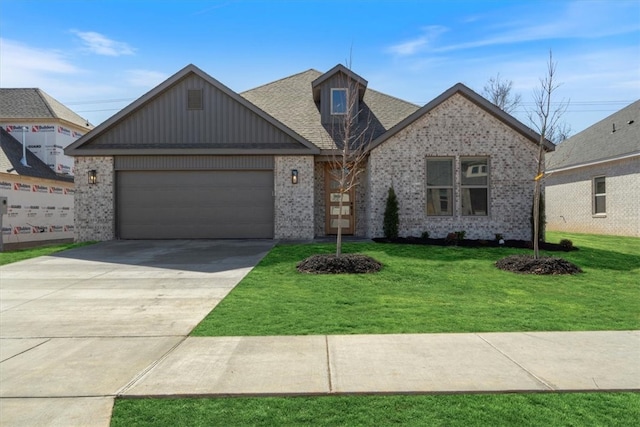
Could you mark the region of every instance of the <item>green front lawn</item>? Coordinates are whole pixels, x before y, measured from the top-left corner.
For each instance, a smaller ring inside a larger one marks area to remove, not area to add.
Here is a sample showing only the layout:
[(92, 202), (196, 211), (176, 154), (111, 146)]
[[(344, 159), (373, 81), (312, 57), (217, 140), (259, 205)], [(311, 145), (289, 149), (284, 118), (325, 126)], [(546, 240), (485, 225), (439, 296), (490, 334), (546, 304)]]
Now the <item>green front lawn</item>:
[(392, 425), (425, 426), (633, 426), (640, 418), (640, 393), (529, 393), (523, 394), (420, 395), (376, 396), (350, 396), (271, 398), (172, 399), (116, 400), (111, 425), (115, 427), (122, 426), (304, 426), (388, 426)]
[(549, 242), (569, 237), (580, 251), (549, 253), (572, 261), (583, 269), (584, 273), (572, 276), (543, 276), (519, 275), (499, 270), (492, 264), (506, 255), (531, 251), (502, 248), (468, 248), (362, 243), (344, 244), (344, 251), (364, 253), (382, 262), (384, 266), (380, 273), (361, 275), (311, 275), (297, 273), (295, 263), (313, 254), (333, 252), (333, 244), (279, 245), (210, 313), (191, 334), (197, 336), (226, 336), (469, 332), (617, 330), (640, 329), (640, 239), (616, 237), (549, 233)]
[(3, 265), (37, 257), (49, 255), (66, 250), (88, 245), (96, 243), (94, 242), (83, 242), (81, 243), (69, 243), (52, 245), (11, 251), (0, 252), (0, 265)]

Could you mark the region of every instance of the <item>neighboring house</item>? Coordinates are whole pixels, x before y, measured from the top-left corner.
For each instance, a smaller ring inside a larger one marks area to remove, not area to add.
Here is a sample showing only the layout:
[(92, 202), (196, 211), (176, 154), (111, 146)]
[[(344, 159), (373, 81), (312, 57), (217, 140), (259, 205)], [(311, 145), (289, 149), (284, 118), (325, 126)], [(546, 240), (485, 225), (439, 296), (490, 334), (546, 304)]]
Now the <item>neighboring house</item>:
[(7, 200), (7, 213), (1, 216), (3, 250), (6, 250), (46, 243), (72, 241), (74, 237), (74, 187), (73, 178), (69, 176), (64, 177), (57, 174), (30, 151), (26, 150), (27, 167), (22, 164), (23, 154), (22, 144), (2, 128), (0, 128), (0, 197)]
[(631, 236), (640, 237), (640, 99), (619, 111), (570, 138), (558, 145), (555, 152), (547, 159), (546, 200), (547, 230), (551, 230)]
[(40, 89), (34, 88), (0, 88), (0, 126), (18, 140), (25, 143), (27, 148), (54, 171), (59, 174), (73, 175), (73, 158), (64, 155), (62, 150), (94, 127), (84, 119)]
[(190, 64), (67, 148), (64, 153), (75, 157), (76, 181), (76, 237), (78, 241), (93, 240), (167, 238), (256, 238), (305, 239), (337, 233), (336, 200), (341, 199), (326, 169), (336, 146), (333, 128), (348, 116), (344, 105), (356, 103), (355, 116), (371, 143), (359, 187), (343, 197), (343, 233), (369, 237), (382, 236), (383, 216), (389, 187), (394, 186), (400, 205), (400, 236), (420, 235), (424, 230), (439, 238), (454, 230), (465, 230), (469, 238), (493, 239), (497, 232), (510, 239), (531, 239), (530, 220), (539, 135), (462, 84), (457, 84), (423, 107), (368, 89), (366, 80), (339, 64), (325, 73), (311, 70), (238, 94)]

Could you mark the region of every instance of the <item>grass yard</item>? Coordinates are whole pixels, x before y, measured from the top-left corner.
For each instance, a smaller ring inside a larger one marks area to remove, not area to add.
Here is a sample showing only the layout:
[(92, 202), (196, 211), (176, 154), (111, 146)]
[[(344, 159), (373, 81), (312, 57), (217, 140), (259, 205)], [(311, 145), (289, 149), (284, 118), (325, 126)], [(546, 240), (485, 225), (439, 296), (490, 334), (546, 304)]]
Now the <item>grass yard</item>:
[(195, 336), (228, 336), (470, 332), (618, 330), (640, 329), (640, 239), (617, 237), (550, 233), (549, 242), (569, 237), (580, 251), (551, 253), (573, 262), (585, 271), (581, 274), (570, 276), (547, 276), (519, 275), (494, 268), (494, 262), (506, 255), (529, 252), (520, 249), (443, 247), (366, 243), (344, 244), (344, 251), (364, 253), (382, 262), (384, 267), (379, 273), (360, 275), (312, 275), (297, 273), (295, 263), (312, 254), (333, 252), (334, 244), (277, 245), (262, 261), (191, 333)]
[(92, 244), (96, 242), (84, 242), (80, 243), (70, 243), (53, 245), (10, 251), (0, 252), (0, 265), (3, 265), (37, 257), (49, 255), (62, 251)]
[(640, 417), (640, 393), (530, 393), (524, 394), (417, 395), (375, 396), (341, 396), (319, 397), (187, 399), (154, 399), (116, 400), (111, 426), (266, 426), (388, 426), (392, 425), (423, 426), (435, 425), (442, 426), (634, 426)]

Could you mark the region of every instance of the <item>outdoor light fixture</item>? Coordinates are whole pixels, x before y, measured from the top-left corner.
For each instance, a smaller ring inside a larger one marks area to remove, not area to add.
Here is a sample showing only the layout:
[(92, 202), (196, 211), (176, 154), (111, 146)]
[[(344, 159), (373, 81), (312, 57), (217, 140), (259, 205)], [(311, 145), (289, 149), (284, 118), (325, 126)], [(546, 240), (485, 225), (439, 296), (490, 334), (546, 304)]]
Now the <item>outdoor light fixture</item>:
[(88, 173), (88, 183), (92, 185), (95, 185), (97, 182), (97, 171), (95, 170), (90, 170)]
[(292, 184), (297, 184), (298, 182), (298, 170), (296, 169), (292, 169), (291, 172), (291, 180)]

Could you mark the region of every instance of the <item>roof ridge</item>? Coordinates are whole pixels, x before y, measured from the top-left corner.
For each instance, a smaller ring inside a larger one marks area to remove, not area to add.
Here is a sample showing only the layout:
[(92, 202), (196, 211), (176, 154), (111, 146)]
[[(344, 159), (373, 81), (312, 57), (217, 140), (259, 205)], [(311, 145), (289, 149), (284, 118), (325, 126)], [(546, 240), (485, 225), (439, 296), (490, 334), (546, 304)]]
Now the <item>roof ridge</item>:
[(239, 93), (241, 95), (245, 93), (253, 91), (273, 84), (289, 79), (293, 78), (312, 71), (315, 72), (322, 74), (322, 72), (313, 68), (310, 68), (310, 69), (300, 72), (269, 82), (244, 91)]
[(46, 97), (43, 95), (46, 93), (39, 88), (35, 88), (35, 91), (39, 97), (43, 102), (53, 118), (57, 118), (60, 119), (60, 118), (48, 101)]

